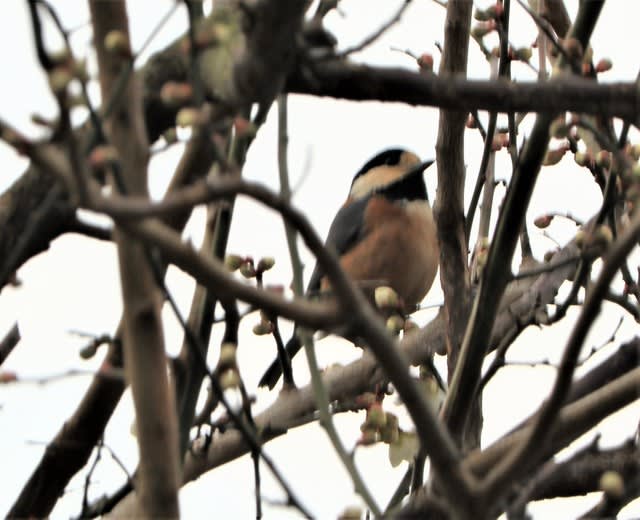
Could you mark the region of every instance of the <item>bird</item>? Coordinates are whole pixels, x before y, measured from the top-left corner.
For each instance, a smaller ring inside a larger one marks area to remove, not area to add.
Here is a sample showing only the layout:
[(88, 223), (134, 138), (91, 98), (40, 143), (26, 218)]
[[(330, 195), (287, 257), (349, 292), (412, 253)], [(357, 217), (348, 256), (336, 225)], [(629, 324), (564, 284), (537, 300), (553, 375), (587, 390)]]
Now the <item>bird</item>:
[[(324, 244), (338, 255), (341, 266), (355, 283), (373, 282), (390, 287), (398, 294), (407, 310), (413, 309), (427, 294), (433, 283), (439, 262), (439, 250), (435, 226), (423, 174), (433, 161), (422, 162), (416, 154), (402, 148), (391, 148), (380, 152), (367, 162), (354, 175), (347, 199), (335, 216)], [(285, 382), (293, 383), (289, 360), (302, 348), (295, 325), (293, 335), (285, 347), (288, 356), (280, 355), (268, 368), (259, 382), (259, 386), (274, 389), (285, 368)], [(330, 283), (316, 263), (306, 290), (307, 297), (330, 291)]]

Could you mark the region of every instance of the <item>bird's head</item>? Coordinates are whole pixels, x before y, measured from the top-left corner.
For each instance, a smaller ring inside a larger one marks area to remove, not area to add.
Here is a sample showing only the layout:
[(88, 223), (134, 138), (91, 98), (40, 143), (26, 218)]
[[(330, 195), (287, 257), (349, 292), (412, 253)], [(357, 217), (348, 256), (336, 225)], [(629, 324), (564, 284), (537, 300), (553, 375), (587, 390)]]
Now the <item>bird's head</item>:
[(412, 200), (421, 199), (428, 200), (426, 188), (422, 174), (434, 161), (421, 162), (417, 155), (404, 149), (396, 148), (381, 152), (368, 161), (356, 174), (353, 179), (349, 196), (351, 200), (359, 199), (373, 193), (380, 193), (395, 199), (405, 199)]

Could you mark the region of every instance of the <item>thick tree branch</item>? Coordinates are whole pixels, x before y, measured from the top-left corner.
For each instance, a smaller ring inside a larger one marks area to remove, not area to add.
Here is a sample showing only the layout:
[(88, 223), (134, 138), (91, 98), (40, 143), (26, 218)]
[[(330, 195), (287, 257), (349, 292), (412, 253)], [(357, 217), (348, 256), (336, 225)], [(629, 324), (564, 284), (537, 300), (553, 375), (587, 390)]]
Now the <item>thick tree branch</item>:
[(584, 495), (588, 493), (600, 491), (600, 478), (605, 471), (614, 471), (620, 474), (624, 481), (627, 482), (640, 473), (640, 453), (638, 448), (632, 440), (631, 440), (618, 447), (606, 449), (589, 449), (566, 461), (554, 465), (550, 471), (545, 473), (545, 479), (536, 481), (529, 495), (531, 500), (540, 500), (559, 497)]
[[(124, 311), (123, 350), (128, 383), (131, 387), (136, 415), (136, 427), (140, 458), (136, 486), (141, 501), (135, 516), (150, 518), (170, 518), (179, 516), (178, 497), (179, 470), (178, 437), (175, 398), (168, 377), (160, 311), (162, 300), (153, 277), (147, 250), (116, 227), (114, 234), (118, 249)], [(112, 100), (110, 117), (104, 122), (108, 138), (119, 154), (119, 164), (115, 177), (117, 189), (145, 196), (147, 191), (148, 142), (142, 114), (142, 98), (138, 80), (133, 74), (122, 86), (122, 75), (128, 65), (126, 59), (107, 47), (108, 39), (119, 33), (129, 46), (128, 21), (124, 1), (103, 2), (92, 0), (90, 6), (99, 69), (102, 98)], [(120, 97), (114, 97), (117, 90)]]
[(553, 112), (570, 111), (619, 117), (637, 125), (640, 121), (640, 95), (634, 82), (604, 84), (576, 77), (559, 78), (544, 83), (530, 82), (502, 82), (444, 77), (436, 75), (427, 76), (406, 69), (374, 67), (341, 61), (311, 64), (312, 75), (304, 74), (305, 68), (296, 69), (289, 78), (286, 88), (288, 92), (360, 101), (400, 102), (418, 106), (430, 106), (460, 111), (486, 110), (500, 113), (519, 112)]
[[(441, 110), (440, 115), (436, 152), (438, 168), (438, 190), (434, 208), (440, 252), (440, 276), (445, 298), (445, 308), (447, 319), (447, 342), (449, 378), (453, 375), (467, 322), (471, 297), (464, 215), (464, 190), (465, 180), (464, 147), (464, 136), (467, 111)], [(445, 25), (445, 40), (440, 73), (443, 78), (464, 77), (466, 73), (471, 16), (473, 5), (471, 0), (448, 3)], [(454, 431), (453, 436), (457, 443), (465, 449), (478, 446), (480, 436), (471, 436), (469, 447), (463, 443), (462, 430)]]

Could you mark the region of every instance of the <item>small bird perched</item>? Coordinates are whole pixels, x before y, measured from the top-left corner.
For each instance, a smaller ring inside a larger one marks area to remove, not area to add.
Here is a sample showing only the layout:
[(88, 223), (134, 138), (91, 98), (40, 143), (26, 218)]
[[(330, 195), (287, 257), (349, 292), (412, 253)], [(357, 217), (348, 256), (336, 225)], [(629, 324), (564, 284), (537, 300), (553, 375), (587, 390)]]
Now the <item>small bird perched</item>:
[[(414, 153), (401, 149), (389, 149), (378, 154), (366, 163), (354, 176), (348, 198), (336, 215), (331, 225), (325, 245), (335, 251), (339, 257), (342, 268), (356, 282), (373, 282), (393, 288), (405, 304), (405, 309), (411, 310), (425, 297), (433, 282), (438, 264), (439, 252), (434, 221), (428, 199), (423, 173), (434, 161), (422, 162)], [(258, 385), (273, 388), (283, 372), (283, 364), (289, 361), (278, 358), (270, 365)], [(307, 295), (316, 294), (330, 288), (328, 281), (317, 264), (307, 287)], [(294, 335), (285, 346), (290, 360), (300, 349), (301, 344), (294, 329)]]

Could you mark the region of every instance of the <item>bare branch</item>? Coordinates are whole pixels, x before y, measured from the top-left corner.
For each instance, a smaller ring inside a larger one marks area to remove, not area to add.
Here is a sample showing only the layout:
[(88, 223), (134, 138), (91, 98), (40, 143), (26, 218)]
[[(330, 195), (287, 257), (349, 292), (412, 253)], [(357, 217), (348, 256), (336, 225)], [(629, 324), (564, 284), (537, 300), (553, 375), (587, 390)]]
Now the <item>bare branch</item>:
[(599, 83), (586, 79), (574, 77), (560, 78), (543, 83), (533, 82), (504, 83), (491, 81), (469, 80), (431, 75), (426, 76), (409, 70), (397, 68), (379, 68), (339, 61), (312, 64), (313, 74), (310, 78), (297, 69), (289, 76), (286, 88), (288, 92), (360, 101), (375, 100), (386, 102), (402, 102), (410, 105), (429, 106), (461, 111), (486, 110), (500, 113), (519, 112), (554, 112), (569, 111), (618, 117), (638, 125), (640, 98), (635, 82), (613, 83)]
[(599, 277), (589, 292), (565, 349), (555, 382), (550, 395), (542, 407), (529, 434), (493, 471), (487, 478), (486, 486), (490, 493), (503, 486), (507, 480), (513, 480), (523, 475), (524, 471), (536, 463), (541, 450), (532, 447), (543, 447), (547, 438), (551, 435), (552, 426), (569, 391), (573, 374), (584, 339), (599, 311), (612, 279), (615, 275), (631, 250), (640, 238), (640, 216), (636, 216), (628, 230), (613, 246), (605, 258)]
[(411, 2), (411, 0), (405, 0), (400, 6), (399, 8), (392, 18), (385, 23), (377, 30), (366, 38), (361, 42), (338, 53), (335, 57), (339, 59), (345, 58), (351, 54), (359, 52), (372, 44), (377, 40), (394, 25), (399, 22), (404, 12)]
[[(136, 484), (140, 500), (140, 508), (136, 514), (146, 517), (177, 517), (179, 513), (177, 494), (179, 479), (178, 436), (174, 394), (167, 375), (164, 342), (160, 312), (161, 300), (144, 248), (116, 228), (115, 234), (119, 257), (124, 310), (124, 324), (123, 347), (128, 382), (131, 386), (136, 414), (136, 424), (140, 461)], [(147, 194), (148, 143), (143, 119), (141, 90), (135, 75), (123, 81), (121, 73), (128, 67), (127, 60), (106, 45), (118, 36), (129, 47), (129, 35), (126, 8), (123, 1), (104, 2), (92, 0), (90, 5), (99, 69), (102, 98), (112, 100), (110, 116), (106, 123), (107, 136), (118, 151), (123, 174), (120, 178), (116, 169), (115, 183), (120, 191), (125, 190), (143, 196)]]
[(0, 341), (0, 367), (19, 342), (21, 338), (20, 332), (18, 326), (16, 322)]

